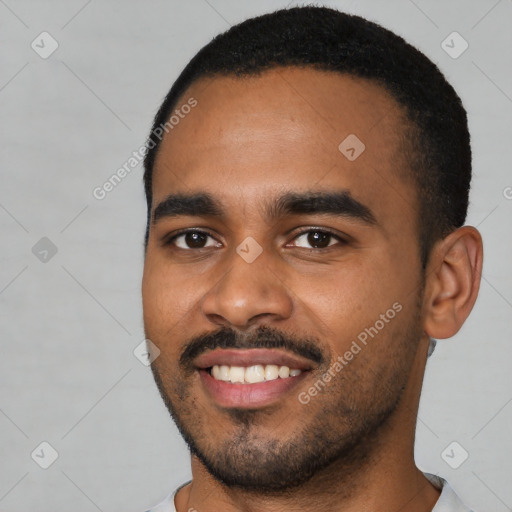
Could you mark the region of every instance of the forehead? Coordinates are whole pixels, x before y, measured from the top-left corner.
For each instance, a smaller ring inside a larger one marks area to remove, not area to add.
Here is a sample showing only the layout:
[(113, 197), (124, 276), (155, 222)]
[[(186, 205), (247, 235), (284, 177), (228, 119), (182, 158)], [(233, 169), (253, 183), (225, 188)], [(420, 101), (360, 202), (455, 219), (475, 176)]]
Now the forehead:
[[(209, 192), (234, 207), (243, 205), (244, 209), (285, 189), (297, 191), (343, 189), (372, 206), (384, 216), (392, 216), (392, 204), (403, 214), (405, 207), (413, 214), (412, 185), (403, 181), (401, 172), (407, 165), (401, 142), (407, 126), (401, 108), (383, 88), (367, 80), (337, 73), (297, 68), (277, 68), (255, 76), (243, 77), (219, 76), (203, 78), (192, 84), (176, 105), (180, 119), (163, 139), (155, 163), (153, 179), (153, 206), (171, 193)], [(179, 110), (192, 97), (198, 104), (192, 109)]]

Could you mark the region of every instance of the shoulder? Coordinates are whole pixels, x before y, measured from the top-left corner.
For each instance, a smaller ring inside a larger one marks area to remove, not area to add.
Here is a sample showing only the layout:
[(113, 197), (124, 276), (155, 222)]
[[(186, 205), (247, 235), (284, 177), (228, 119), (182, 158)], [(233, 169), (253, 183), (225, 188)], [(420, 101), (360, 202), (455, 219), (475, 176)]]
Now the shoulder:
[(168, 494), (161, 502), (149, 509), (144, 512), (176, 512), (174, 502), (174, 498), (176, 494), (181, 488), (190, 483), (190, 480), (181, 485), (176, 489)]
[(170, 492), (164, 499), (164, 500), (159, 503), (151, 508), (144, 512), (175, 512), (174, 502), (173, 497), (174, 499), (174, 492)]

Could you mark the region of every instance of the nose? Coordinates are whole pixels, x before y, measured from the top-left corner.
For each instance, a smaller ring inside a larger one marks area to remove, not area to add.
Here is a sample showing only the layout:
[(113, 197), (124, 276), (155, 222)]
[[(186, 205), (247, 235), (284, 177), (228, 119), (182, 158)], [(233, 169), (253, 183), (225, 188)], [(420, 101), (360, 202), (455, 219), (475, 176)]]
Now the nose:
[(272, 266), (271, 257), (263, 252), (259, 257), (250, 263), (244, 260), (238, 253), (234, 252), (227, 264), (227, 269), (214, 286), (204, 296), (202, 302), (202, 313), (213, 323), (241, 329), (246, 329), (255, 324), (265, 323), (282, 320), (289, 318), (293, 309), (293, 299), (287, 286), (279, 276), (278, 269)]

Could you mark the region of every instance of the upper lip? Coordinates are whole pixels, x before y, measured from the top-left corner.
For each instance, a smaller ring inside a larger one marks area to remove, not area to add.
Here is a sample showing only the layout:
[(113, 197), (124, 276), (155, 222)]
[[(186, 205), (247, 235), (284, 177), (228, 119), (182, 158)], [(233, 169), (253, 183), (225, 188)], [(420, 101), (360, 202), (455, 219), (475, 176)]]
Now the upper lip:
[(205, 353), (194, 359), (194, 366), (199, 369), (206, 369), (216, 365), (223, 365), (243, 367), (247, 367), (257, 365), (269, 365), (286, 366), (292, 369), (299, 369), (304, 371), (313, 369), (313, 361), (280, 349), (254, 349), (217, 349)]

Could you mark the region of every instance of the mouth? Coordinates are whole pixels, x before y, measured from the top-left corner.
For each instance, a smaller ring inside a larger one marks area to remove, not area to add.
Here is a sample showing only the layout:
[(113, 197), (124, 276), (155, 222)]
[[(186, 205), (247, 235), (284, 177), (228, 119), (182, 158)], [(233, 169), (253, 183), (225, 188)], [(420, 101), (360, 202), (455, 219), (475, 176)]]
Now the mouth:
[(215, 365), (208, 369), (209, 374), (216, 380), (225, 382), (247, 384), (252, 384), (271, 381), (278, 379), (282, 379), (299, 376), (303, 371), (296, 368), (290, 368), (284, 365), (280, 366), (272, 364), (266, 365), (257, 364), (252, 366), (244, 367), (239, 366)]
[(209, 398), (222, 407), (252, 409), (270, 405), (284, 399), (306, 376), (314, 368), (314, 364), (309, 360), (278, 349), (250, 349), (246, 350), (234, 349), (216, 349), (200, 356), (194, 361), (196, 369), (200, 375), (202, 384)]

